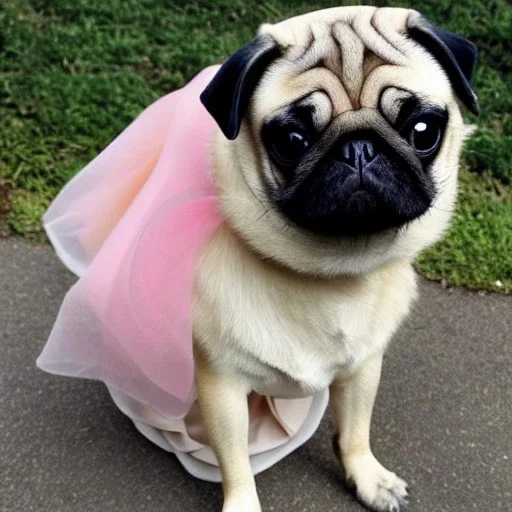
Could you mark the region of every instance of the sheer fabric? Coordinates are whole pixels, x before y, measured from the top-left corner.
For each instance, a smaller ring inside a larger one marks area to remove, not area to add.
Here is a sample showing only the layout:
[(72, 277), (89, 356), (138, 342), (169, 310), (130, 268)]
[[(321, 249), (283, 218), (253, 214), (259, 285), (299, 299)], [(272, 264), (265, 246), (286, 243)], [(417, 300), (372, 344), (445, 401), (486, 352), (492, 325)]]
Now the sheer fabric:
[[(142, 433), (164, 449), (175, 452), (187, 469), (200, 478), (219, 480), (220, 476), (214, 454), (207, 445), (195, 399), (191, 312), (194, 265), (200, 250), (223, 221), (216, 207), (216, 191), (211, 177), (210, 144), (215, 124), (200, 103), (199, 95), (216, 71), (216, 66), (204, 70), (185, 87), (162, 98), (148, 108), (64, 188), (43, 217), (45, 229), (60, 259), (80, 279), (67, 293), (48, 341), (37, 361), (41, 369), (56, 374), (101, 380), (107, 385), (116, 405), (131, 418)], [(250, 453), (254, 471), (261, 471), (304, 442), (315, 431), (326, 407), (326, 391), (316, 396), (298, 400), (281, 400), (251, 394), (249, 401), (251, 416)]]

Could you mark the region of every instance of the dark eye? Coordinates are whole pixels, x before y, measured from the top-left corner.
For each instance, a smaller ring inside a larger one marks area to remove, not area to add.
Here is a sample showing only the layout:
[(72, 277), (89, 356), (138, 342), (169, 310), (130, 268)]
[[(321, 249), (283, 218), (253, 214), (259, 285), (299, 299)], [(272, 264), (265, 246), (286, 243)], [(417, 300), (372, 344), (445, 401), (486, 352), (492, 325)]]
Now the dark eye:
[(310, 144), (305, 134), (294, 128), (290, 128), (282, 127), (282, 129), (274, 131), (268, 145), (270, 156), (274, 164), (281, 168), (288, 168), (295, 167), (308, 149)]
[(409, 137), (409, 142), (420, 158), (428, 157), (434, 153), (438, 148), (441, 141), (442, 129), (441, 122), (443, 121), (436, 116), (422, 116), (413, 121), (412, 128)]

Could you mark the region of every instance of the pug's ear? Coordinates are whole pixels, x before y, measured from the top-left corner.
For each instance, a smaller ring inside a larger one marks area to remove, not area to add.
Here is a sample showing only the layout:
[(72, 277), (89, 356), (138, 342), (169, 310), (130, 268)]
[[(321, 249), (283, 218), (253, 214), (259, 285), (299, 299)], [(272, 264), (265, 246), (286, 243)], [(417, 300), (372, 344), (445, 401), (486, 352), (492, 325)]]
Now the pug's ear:
[(200, 97), (202, 103), (215, 120), (226, 137), (231, 140), (235, 139), (239, 132), (243, 116), (245, 115), (251, 96), (265, 71), (272, 62), (280, 56), (281, 50), (277, 44), (270, 36), (260, 35), (247, 45), (239, 50), (224, 63), (209, 84), (202, 93)]
[(419, 15), (410, 17), (408, 24), (408, 35), (432, 54), (445, 70), (455, 92), (464, 105), (473, 113), (478, 115), (480, 111), (477, 97), (470, 85), (470, 81), (475, 69), (477, 61), (477, 48), (472, 42), (456, 34), (447, 31), (435, 25)]

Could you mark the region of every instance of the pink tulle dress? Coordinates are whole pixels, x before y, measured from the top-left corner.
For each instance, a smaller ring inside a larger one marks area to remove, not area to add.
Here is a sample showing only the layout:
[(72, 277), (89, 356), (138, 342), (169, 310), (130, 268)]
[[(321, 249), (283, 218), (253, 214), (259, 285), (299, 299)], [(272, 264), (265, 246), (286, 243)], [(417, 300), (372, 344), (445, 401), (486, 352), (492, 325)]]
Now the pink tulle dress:
[[(115, 403), (134, 423), (140, 432), (163, 449), (174, 452), (186, 469), (194, 475), (205, 480), (220, 481), (221, 477), (216, 458), (207, 442), (195, 396), (191, 313), (194, 267), (199, 252), (223, 221), (216, 207), (216, 191), (211, 177), (210, 146), (215, 124), (199, 101), (199, 95), (216, 72), (216, 66), (204, 70), (183, 88), (160, 99), (148, 108), (64, 188), (43, 217), (45, 229), (60, 259), (79, 279), (66, 295), (47, 343), (37, 361), (38, 367), (50, 373), (101, 380), (106, 384)], [(328, 395), (326, 391), (304, 399), (280, 399), (253, 394), (249, 396), (250, 425), (249, 451), (254, 474), (264, 470), (305, 442), (316, 430), (327, 406)]]

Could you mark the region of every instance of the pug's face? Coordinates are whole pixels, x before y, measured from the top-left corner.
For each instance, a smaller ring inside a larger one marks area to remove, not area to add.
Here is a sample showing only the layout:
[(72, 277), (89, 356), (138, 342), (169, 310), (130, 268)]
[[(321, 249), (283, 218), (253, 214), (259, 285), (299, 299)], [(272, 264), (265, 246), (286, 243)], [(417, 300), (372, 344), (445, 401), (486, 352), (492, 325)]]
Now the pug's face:
[(441, 235), (450, 220), (455, 200), (458, 160), (465, 131), (457, 101), (462, 101), (475, 113), (478, 109), (476, 98), (468, 83), (477, 56), (474, 46), (464, 39), (430, 25), (414, 11), (387, 8), (353, 7), (320, 11), (261, 28), (258, 38), (227, 61), (202, 95), (202, 101), (215, 118), (224, 134), (217, 139), (216, 165), (219, 194), (224, 214), (233, 227), (257, 252), (301, 272), (327, 275), (365, 272), (393, 258), (411, 258)]

